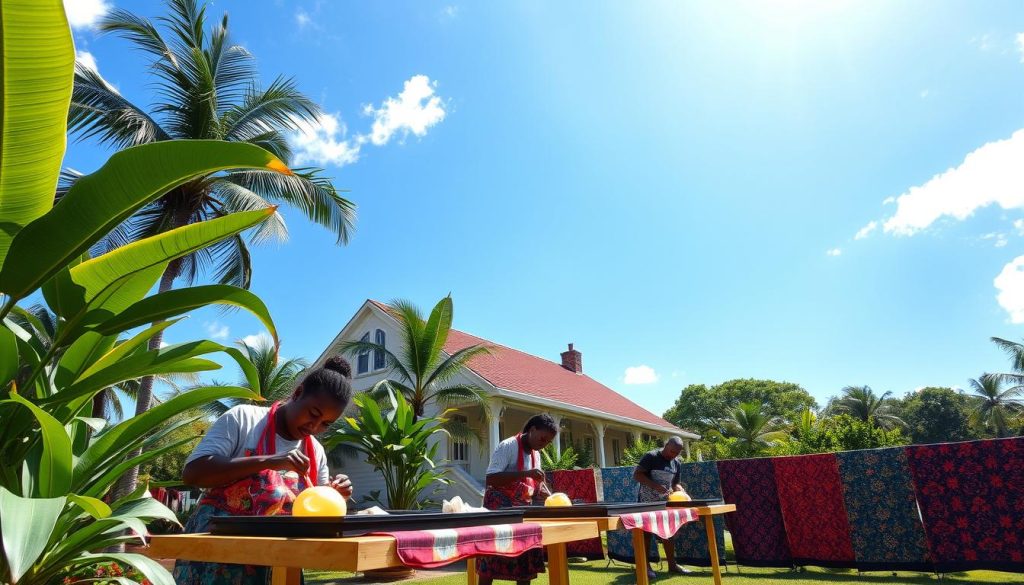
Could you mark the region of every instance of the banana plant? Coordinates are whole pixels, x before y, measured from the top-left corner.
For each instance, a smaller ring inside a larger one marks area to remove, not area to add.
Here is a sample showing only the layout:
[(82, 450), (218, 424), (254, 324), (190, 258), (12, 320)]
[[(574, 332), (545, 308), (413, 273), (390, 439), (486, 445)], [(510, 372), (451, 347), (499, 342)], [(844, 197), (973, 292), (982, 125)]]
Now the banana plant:
[(383, 476), (385, 482), (386, 502), (377, 497), (370, 498), (379, 504), (394, 509), (417, 509), (426, 504), (421, 496), (430, 488), (435, 488), (425, 495), (429, 498), (441, 486), (448, 485), (447, 470), (438, 470), (434, 464), (440, 442), (432, 439), (437, 435), (448, 436), (444, 427), (447, 411), (437, 418), (417, 418), (414, 408), (402, 394), (391, 391), (386, 398), (388, 408), (382, 408), (377, 398), (367, 393), (360, 393), (353, 400), (359, 413), (359, 417), (346, 417), (344, 426), (325, 438), (324, 447), (329, 450), (339, 445), (345, 445), (365, 456), (367, 462)]
[[(80, 180), (54, 205), (54, 194), (65, 147), (66, 123), (73, 79), (74, 47), (61, 0), (4, 0), (0, 7), (0, 136), (0, 350), (0, 584), (43, 585), (109, 560), (132, 566), (154, 584), (172, 585), (171, 576), (160, 565), (142, 555), (102, 552), (130, 540), (145, 541), (147, 521), (162, 519), (177, 522), (173, 512), (145, 495), (145, 487), (110, 502), (111, 488), (124, 472), (184, 443), (162, 440), (195, 417), (202, 407), (216, 400), (259, 399), (259, 373), (238, 349), (202, 339), (150, 350), (147, 341), (175, 324), (189, 311), (216, 304), (242, 308), (264, 324), (277, 345), (277, 332), (266, 305), (252, 293), (236, 287), (215, 284), (149, 295), (168, 263), (259, 225), (275, 212), (271, 208), (228, 214), (173, 230), (91, 257), (92, 246), (136, 211), (172, 189), (209, 174), (232, 169), (267, 169), (288, 175), (291, 171), (273, 155), (253, 145), (212, 141), (171, 141), (130, 148), (113, 155), (100, 169)], [(171, 376), (219, 369), (213, 355), (224, 354), (240, 365), (249, 388), (225, 386), (198, 388), (170, 398), (143, 414), (109, 425), (92, 411), (95, 396), (113, 386), (149, 375)], [(54, 315), (45, 324), (38, 315)]]

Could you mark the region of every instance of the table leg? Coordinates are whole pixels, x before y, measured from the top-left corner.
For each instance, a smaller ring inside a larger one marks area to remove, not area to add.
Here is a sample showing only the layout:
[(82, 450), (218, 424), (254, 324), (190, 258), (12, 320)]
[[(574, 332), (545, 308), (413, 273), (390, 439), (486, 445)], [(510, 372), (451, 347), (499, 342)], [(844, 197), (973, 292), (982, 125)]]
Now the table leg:
[(300, 585), (301, 581), (301, 569), (293, 567), (284, 567), (276, 566), (272, 568), (272, 585)]
[(714, 584), (719, 585), (722, 583), (715, 530), (713, 515), (706, 515), (704, 519), (712, 568)]
[(566, 543), (560, 543), (547, 546), (549, 581), (550, 585), (569, 585)]
[(467, 585), (478, 585), (477, 562), (476, 557), (469, 557), (467, 560)]
[(646, 551), (647, 539), (646, 533), (641, 529), (636, 528), (632, 530), (634, 555), (635, 559), (635, 572), (637, 585), (649, 585), (648, 574), (647, 549)]

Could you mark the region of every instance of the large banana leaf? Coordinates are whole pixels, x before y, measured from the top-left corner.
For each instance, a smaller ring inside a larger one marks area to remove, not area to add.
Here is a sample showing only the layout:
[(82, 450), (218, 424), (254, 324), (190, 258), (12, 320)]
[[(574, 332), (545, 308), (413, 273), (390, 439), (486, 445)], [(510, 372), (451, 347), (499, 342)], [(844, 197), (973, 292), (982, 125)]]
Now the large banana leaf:
[(18, 340), (14, 333), (8, 328), (0, 326), (0, 389), (4, 388), (14, 378), (19, 368), (19, 363)]
[(38, 468), (38, 475), (35, 479), (35, 491), (34, 496), (48, 498), (66, 494), (71, 485), (72, 471), (72, 458), (71, 441), (63, 425), (48, 413), (13, 391), (10, 399), (2, 402), (13, 402), (29, 410), (39, 423), (42, 437), (42, 446)]
[(182, 413), (212, 401), (233, 398), (257, 399), (258, 395), (247, 389), (239, 387), (217, 386), (190, 390), (153, 407), (144, 413), (113, 426), (96, 439), (77, 461), (74, 470), (74, 491), (82, 491), (88, 481), (103, 470), (104, 464), (111, 463), (115, 465), (125, 452), (134, 447), (136, 442), (159, 426), (163, 422)]
[(15, 299), (22, 298), (34, 290), (144, 205), (179, 185), (216, 171), (233, 168), (266, 168), (290, 173), (286, 166), (267, 151), (250, 144), (200, 140), (158, 142), (126, 149), (115, 154), (96, 172), (80, 179), (51, 211), (23, 228), (10, 245), (9, 257), (0, 271), (0, 289)]
[(96, 328), (100, 333), (113, 334), (139, 326), (182, 314), (198, 308), (216, 304), (229, 305), (245, 309), (257, 317), (270, 332), (276, 343), (277, 331), (268, 309), (261, 299), (251, 292), (241, 288), (228, 285), (206, 285), (167, 291), (141, 300)]
[(51, 208), (66, 142), (66, 123), (73, 85), (74, 49), (67, 20), (64, 15), (61, 0), (4, 0), (0, 5), (0, 80), (3, 89), (0, 93), (0, 240), (0, 264), (4, 261), (16, 233)]
[(70, 382), (76, 381), (80, 378), (89, 376), (110, 365), (147, 346), (149, 340), (157, 334), (180, 321), (182, 319), (175, 319), (157, 323), (141, 331), (129, 339), (118, 344), (87, 366), (81, 373), (70, 380)]
[(12, 583), (17, 582), (32, 566), (47, 547), (54, 527), (66, 501), (64, 497), (42, 499), (36, 498), (21, 498), (0, 486), (0, 532), (2, 532), (3, 548)]
[[(275, 212), (275, 207), (259, 210), (236, 213), (214, 219), (185, 226), (122, 246), (108, 253), (81, 263), (70, 270), (70, 277), (77, 287), (77, 294), (81, 295), (82, 306), (106, 292), (123, 277), (134, 274), (196, 251), (249, 228), (263, 221)], [(108, 298), (99, 310), (118, 304), (123, 300), (119, 294)], [(139, 298), (131, 298), (126, 306), (136, 302)], [(114, 317), (112, 312), (107, 318)]]

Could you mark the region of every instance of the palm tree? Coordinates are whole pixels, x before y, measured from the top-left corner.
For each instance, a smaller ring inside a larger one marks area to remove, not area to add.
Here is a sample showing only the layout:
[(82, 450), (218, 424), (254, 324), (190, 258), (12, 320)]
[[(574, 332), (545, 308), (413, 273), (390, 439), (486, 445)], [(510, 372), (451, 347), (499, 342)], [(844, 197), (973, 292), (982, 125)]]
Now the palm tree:
[[(320, 109), (298, 90), (293, 79), (278, 76), (266, 88), (260, 86), (254, 58), (243, 46), (230, 44), (227, 15), (207, 32), (206, 7), (195, 0), (168, 0), (169, 14), (155, 19), (165, 32), (149, 20), (120, 9), (113, 10), (99, 23), (99, 31), (120, 35), (149, 57), (149, 72), (157, 86), (157, 100), (146, 109), (129, 101), (92, 69), (77, 65), (68, 129), (82, 139), (94, 139), (102, 145), (121, 149), (153, 142), (177, 139), (214, 139), (252, 143), (266, 149), (287, 164), (293, 156), (286, 139), (287, 133), (316, 122)], [(339, 244), (346, 243), (353, 228), (355, 206), (341, 195), (319, 169), (295, 169), (292, 175), (256, 170), (232, 170), (205, 176), (172, 190), (145, 207), (96, 244), (99, 251), (112, 249), (171, 229), (240, 211), (266, 208), (279, 202), (297, 208), (310, 220), (334, 232)], [(244, 238), (239, 235), (169, 263), (159, 282), (159, 292), (170, 290), (179, 277), (191, 282), (207, 273), (217, 281), (247, 288), (252, 278), (249, 245), (288, 238), (283, 218), (277, 212)], [(136, 402), (136, 415), (149, 410), (153, 397), (153, 378), (143, 378)], [(67, 171), (57, 194), (58, 199), (78, 175)], [(138, 470), (133, 467), (123, 487), (133, 490)], [(158, 350), (163, 339), (160, 332), (149, 340), (149, 350)]]
[(906, 423), (898, 416), (890, 400), (891, 392), (886, 392), (879, 396), (868, 386), (848, 386), (842, 389), (842, 396), (832, 402), (829, 409), (836, 414), (847, 414), (865, 422), (875, 421), (880, 428), (889, 429), (897, 427), (905, 427)]
[[(334, 350), (352, 355), (377, 352), (383, 353), (390, 376), (376, 384), (369, 392), (375, 399), (384, 400), (390, 391), (403, 394), (418, 418), (423, 416), (432, 402), (445, 407), (478, 406), (486, 418), (486, 395), (483, 389), (477, 386), (453, 382), (456, 374), (473, 358), (490, 353), (489, 346), (477, 344), (446, 354), (443, 349), (451, 327), (453, 311), (452, 298), (447, 296), (436, 304), (428, 318), (424, 319), (419, 309), (410, 302), (402, 300), (393, 301), (387, 311), (398, 321), (400, 329), (399, 351), (395, 352), (385, 346), (369, 341), (343, 341), (336, 344)], [(456, 438), (477, 438), (467, 425), (450, 420), (444, 427)]]
[[(259, 83), (254, 58), (243, 46), (230, 44), (227, 15), (207, 32), (206, 7), (195, 0), (168, 0), (169, 13), (156, 19), (163, 32), (152, 21), (117, 8), (100, 22), (99, 31), (120, 35), (149, 57), (149, 70), (157, 86), (157, 100), (146, 109), (129, 101), (92, 69), (80, 65), (76, 67), (74, 91), (69, 116), (69, 130), (81, 139), (96, 139), (100, 144), (120, 149), (152, 142), (177, 139), (214, 139), (253, 143), (266, 149), (286, 163), (293, 157), (285, 135), (317, 120), (320, 109), (298, 90), (293, 79), (278, 77), (263, 89)], [(308, 219), (332, 231), (340, 244), (347, 242), (354, 223), (354, 204), (342, 197), (319, 169), (295, 169), (294, 175), (259, 170), (231, 171), (205, 176), (165, 194), (119, 226), (97, 246), (105, 251), (174, 228), (240, 211), (264, 208), (281, 202), (299, 209)], [(219, 282), (248, 288), (252, 276), (249, 245), (288, 238), (283, 216), (276, 213), (267, 221), (254, 229), (247, 240), (239, 235), (170, 263), (159, 282), (160, 293), (172, 288), (179, 277), (191, 282), (207, 273)], [(147, 411), (152, 398), (152, 379), (144, 379), (139, 391), (137, 413)], [(160, 348), (161, 333), (150, 340), (150, 349)], [(65, 174), (64, 189), (76, 176), (72, 171)]]
[(745, 402), (730, 410), (728, 416), (721, 423), (725, 436), (736, 439), (739, 446), (746, 454), (756, 454), (764, 448), (785, 440), (788, 436), (783, 418), (769, 415), (765, 412), (764, 405), (753, 402)]
[[(260, 385), (260, 394), (266, 403), (287, 399), (297, 386), (304, 371), (308, 366), (308, 362), (301, 358), (292, 358), (279, 361), (278, 350), (270, 339), (262, 337), (250, 344), (242, 340), (236, 343), (256, 369)], [(245, 400), (235, 400), (231, 401), (216, 401), (207, 405), (205, 411), (212, 416), (219, 416), (235, 405), (254, 402)], [(251, 387), (243, 375), (237, 386)]]
[(973, 417), (983, 426), (995, 431), (997, 437), (1006, 437), (1011, 435), (1010, 429), (1024, 410), (1024, 398), (1022, 394), (1024, 387), (1019, 385), (1004, 389), (1004, 384), (1007, 380), (1006, 374), (995, 374), (985, 373), (976, 379), (971, 379), (969, 383), (973, 394), (970, 398), (973, 406)]

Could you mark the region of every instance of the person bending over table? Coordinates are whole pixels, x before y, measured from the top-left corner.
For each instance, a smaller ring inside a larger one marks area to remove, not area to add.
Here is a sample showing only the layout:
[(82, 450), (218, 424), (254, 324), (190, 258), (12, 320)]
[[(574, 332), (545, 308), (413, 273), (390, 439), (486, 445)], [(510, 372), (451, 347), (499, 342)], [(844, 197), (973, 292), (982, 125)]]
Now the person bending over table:
[[(185, 533), (207, 532), (211, 517), (237, 515), (264, 516), (290, 514), (293, 501), (302, 490), (312, 485), (330, 485), (346, 498), (351, 496), (353, 489), (348, 477), (340, 474), (330, 479), (324, 447), (312, 436), (323, 432), (344, 412), (352, 397), (350, 364), (341, 357), (333, 357), (305, 377), (286, 402), (276, 402), (269, 407), (245, 404), (233, 407), (217, 419), (187, 459), (182, 474), (183, 483), (205, 489), (202, 496), (185, 527)], [(233, 585), (270, 583), (268, 567), (245, 565), (178, 561), (173, 572), (176, 585)]]
[[(661, 448), (652, 450), (644, 455), (635, 468), (633, 477), (640, 485), (638, 502), (646, 502), (667, 501), (668, 495), (683, 488), (680, 482), (681, 465), (678, 458), (684, 446), (681, 437), (670, 437)], [(663, 545), (670, 573), (686, 574), (691, 572), (677, 564), (675, 557), (674, 543), (672, 539), (659, 539)], [(648, 563), (648, 575), (652, 580), (656, 575)], [(637, 558), (636, 563), (645, 562), (644, 559)]]
[[(541, 468), (540, 451), (553, 441), (559, 430), (552, 417), (546, 414), (538, 414), (529, 419), (521, 432), (500, 442), (491, 457), (486, 474), (486, 486), (483, 503), (486, 508), (493, 510), (518, 506), (530, 505), (551, 495)], [(495, 579), (516, 581), (517, 585), (526, 585), (544, 571), (543, 550), (535, 549), (516, 557), (485, 556), (480, 558), (478, 564), (479, 585), (491, 585)]]

